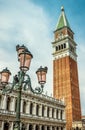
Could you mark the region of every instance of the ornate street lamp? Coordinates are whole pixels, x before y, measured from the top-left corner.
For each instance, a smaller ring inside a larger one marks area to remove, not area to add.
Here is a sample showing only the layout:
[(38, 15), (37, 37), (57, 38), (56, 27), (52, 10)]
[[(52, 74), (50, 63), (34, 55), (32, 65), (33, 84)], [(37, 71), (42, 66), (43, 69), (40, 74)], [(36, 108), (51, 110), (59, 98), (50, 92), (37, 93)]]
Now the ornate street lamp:
[(2, 70), (1, 73), (1, 84), (4, 85), (8, 84), (9, 76), (10, 78), (11, 72), (6, 68)]
[(4, 93), (11, 92), (15, 89), (18, 90), (17, 103), (16, 115), (16, 119), (14, 125), (14, 130), (20, 130), (20, 114), (21, 100), (21, 96), (22, 88), (25, 89), (26, 89), (27, 85), (29, 87), (32, 92), (38, 94), (42, 94), (44, 85), (46, 83), (46, 79), (47, 67), (42, 68), (41, 66), (36, 72), (38, 80), (38, 82), (41, 86), (42, 87), (37, 87), (34, 89), (32, 88), (31, 83), (30, 76), (27, 74), (25, 73), (29, 70), (30, 66), (31, 60), (33, 57), (33, 56), (29, 50), (24, 45), (20, 46), (18, 45), (17, 44), (16, 49), (18, 56), (18, 60), (20, 63), (20, 70), (17, 75), (14, 76), (12, 86), (10, 87), (8, 87), (9, 83), (8, 83), (10, 75), (11, 75), (11, 73), (7, 68), (3, 70), (0, 72), (1, 76), (1, 82), (3, 89), (2, 88), (3, 92)]

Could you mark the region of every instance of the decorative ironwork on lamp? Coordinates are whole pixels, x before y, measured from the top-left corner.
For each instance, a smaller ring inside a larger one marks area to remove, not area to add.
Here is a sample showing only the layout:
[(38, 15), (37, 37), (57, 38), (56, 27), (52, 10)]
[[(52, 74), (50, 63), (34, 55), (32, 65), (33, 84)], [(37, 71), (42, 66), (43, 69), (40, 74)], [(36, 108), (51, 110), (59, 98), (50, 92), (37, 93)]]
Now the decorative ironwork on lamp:
[[(22, 88), (26, 88), (27, 84), (29, 86), (31, 91), (34, 93), (38, 94), (42, 94), (44, 85), (46, 82), (46, 75), (48, 68), (46, 67), (43, 68), (42, 65), (36, 72), (38, 80), (38, 82), (41, 86), (40, 87), (36, 87), (34, 90), (31, 85), (31, 80), (29, 75), (25, 73), (29, 70), (30, 66), (31, 60), (33, 57), (33, 56), (29, 50), (23, 45), (22, 46), (18, 45), (17, 44), (16, 49), (18, 57), (18, 61), (20, 62), (20, 71), (14, 76), (12, 86), (10, 87), (8, 87), (9, 81), (8, 83), (11, 73), (7, 68), (4, 69), (0, 72), (1, 76), (1, 82), (3, 89), (2, 88), (3, 92), (4, 93), (11, 92), (15, 89), (18, 90), (17, 103), (16, 118), (15, 124), (14, 126), (14, 130), (20, 130), (20, 115), (21, 99), (21, 94)], [(16, 86), (18, 87), (15, 87)]]

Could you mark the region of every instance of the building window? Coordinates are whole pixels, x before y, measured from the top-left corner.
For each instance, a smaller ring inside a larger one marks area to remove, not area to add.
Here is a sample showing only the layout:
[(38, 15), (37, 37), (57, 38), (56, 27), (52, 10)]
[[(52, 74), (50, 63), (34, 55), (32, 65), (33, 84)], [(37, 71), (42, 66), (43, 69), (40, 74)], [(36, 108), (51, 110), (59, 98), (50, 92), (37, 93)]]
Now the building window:
[(47, 117), (49, 117), (49, 114), (50, 110), (48, 106), (47, 111)]
[(42, 117), (44, 117), (44, 106), (42, 106)]
[(23, 113), (26, 113), (26, 101), (24, 101), (23, 104)]
[(42, 126), (41, 130), (44, 130), (44, 126)]
[(63, 43), (61, 46), (61, 49), (63, 49)]
[(59, 46), (59, 51), (61, 48), (59, 44)]
[(49, 126), (47, 126), (47, 130), (50, 130)]
[(52, 130), (55, 130), (54, 126), (53, 128), (52, 126)]
[(29, 130), (33, 130), (33, 127), (30, 123), (29, 128)]
[(54, 109), (52, 109), (52, 118), (54, 118)]
[(78, 126), (77, 128), (76, 126), (76, 130), (79, 130)]
[(39, 105), (37, 105), (36, 108), (36, 115), (39, 116)]
[(25, 124), (22, 123), (22, 127), (21, 130), (26, 130), (26, 128)]
[(66, 43), (64, 43), (64, 48), (66, 48)]
[(7, 103), (6, 110), (10, 111), (10, 106), (11, 100), (9, 96), (7, 99)]
[(60, 120), (61, 119), (62, 121), (62, 119), (62, 109), (60, 115), (61, 113), (60, 117), (61, 116)]
[(76, 51), (73, 46), (70, 45), (70, 49), (72, 52), (76, 52)]
[(58, 108), (56, 111), (56, 117), (58, 120)]
[(33, 103), (30, 103), (30, 114), (32, 114), (33, 110)]
[(16, 97), (15, 104), (15, 111), (16, 113), (17, 105), (17, 99)]
[(9, 130), (9, 123), (5, 122), (4, 125), (4, 130)]
[(56, 51), (58, 51), (58, 46), (56, 46)]
[(37, 125), (36, 124), (35, 130), (39, 130), (39, 126)]
[(62, 49), (65, 49), (66, 47), (66, 43), (56, 46), (56, 51), (58, 51)]
[(59, 130), (59, 128), (58, 126), (56, 130)]
[(63, 127), (61, 127), (61, 130), (63, 130)]

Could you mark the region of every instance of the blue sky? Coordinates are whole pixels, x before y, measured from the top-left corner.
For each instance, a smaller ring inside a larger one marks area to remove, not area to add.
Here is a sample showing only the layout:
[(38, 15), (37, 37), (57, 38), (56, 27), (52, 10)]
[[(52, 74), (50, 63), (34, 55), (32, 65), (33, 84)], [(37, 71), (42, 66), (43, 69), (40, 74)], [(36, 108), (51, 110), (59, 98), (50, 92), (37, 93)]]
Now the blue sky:
[(8, 67), (12, 73), (12, 77), (19, 69), (19, 64), (17, 60), (17, 56), (15, 46), (18, 44), (25, 44), (31, 52), (32, 53), (34, 58), (32, 60), (30, 68), (29, 73), (31, 77), (33, 87), (36, 87), (37, 83), (37, 81), (35, 72), (39, 66), (48, 66), (47, 82), (45, 86), (44, 92), (45, 94), (47, 90), (47, 92), (50, 96), (52, 92), (52, 59), (53, 61), (52, 52), (52, 47), (51, 43), (53, 40), (53, 32), (55, 29), (61, 9), (62, 4), (63, 5), (69, 22), (71, 27), (75, 34), (75, 40), (78, 45), (77, 47), (78, 61), (79, 82), (80, 88), (81, 100), (82, 112), (85, 116), (85, 100), (84, 102), (85, 96), (85, 86), (84, 88), (85, 80), (85, 75), (84, 77), (85, 71), (85, 35), (85, 25), (84, 27), (85, 19), (85, 0), (77, 0), (79, 1), (71, 0), (0, 0), (0, 56), (0, 70), (4, 69), (2, 68)]

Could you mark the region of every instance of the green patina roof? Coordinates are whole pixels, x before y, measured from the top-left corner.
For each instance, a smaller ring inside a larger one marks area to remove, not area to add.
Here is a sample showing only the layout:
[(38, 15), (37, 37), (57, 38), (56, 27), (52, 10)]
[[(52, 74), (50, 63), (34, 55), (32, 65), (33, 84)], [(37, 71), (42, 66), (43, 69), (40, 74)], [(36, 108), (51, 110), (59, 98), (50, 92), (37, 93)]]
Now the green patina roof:
[(65, 12), (63, 7), (61, 7), (61, 14), (58, 21), (56, 28), (56, 30), (60, 29), (64, 27), (69, 27), (70, 29), (70, 25), (66, 17)]

